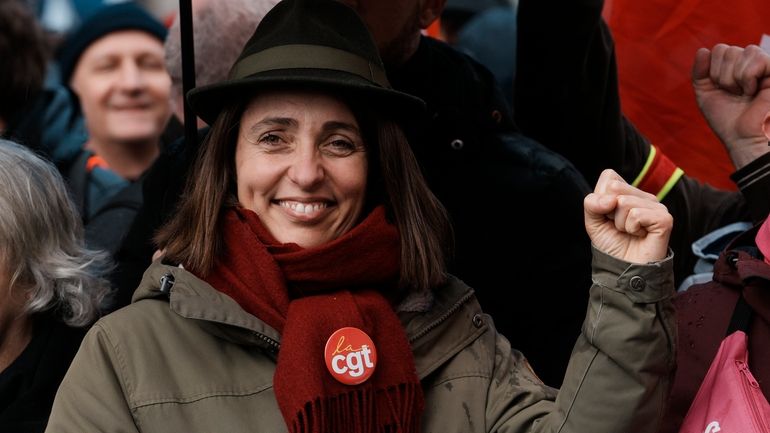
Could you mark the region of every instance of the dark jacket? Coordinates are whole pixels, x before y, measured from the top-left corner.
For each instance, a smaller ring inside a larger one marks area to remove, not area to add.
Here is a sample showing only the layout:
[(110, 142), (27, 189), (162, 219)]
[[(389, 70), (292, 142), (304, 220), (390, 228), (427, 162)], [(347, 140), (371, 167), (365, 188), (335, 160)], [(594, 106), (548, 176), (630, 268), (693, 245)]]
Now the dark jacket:
[(7, 138), (26, 146), (50, 160), (59, 167), (65, 162), (74, 159), (86, 138), (86, 131), (69, 91), (59, 83), (54, 71), (49, 71), (43, 89), (28, 102), (25, 107), (18, 109), (14, 118), (8, 120), (7, 128), (3, 133), (3, 138)]
[[(594, 261), (595, 283), (591, 288), (591, 305), (563, 387), (558, 394), (538, 381), (521, 352), (515, 351), (496, 330), (490, 317), (483, 314), (471, 288), (454, 278), (433, 291), (429, 308), (401, 308), (397, 313), (411, 345), (415, 368), (425, 395), (422, 432), (460, 433), (475, 432), (653, 433), (657, 427), (670, 384), (674, 354), (671, 259), (645, 265), (632, 265), (597, 251)], [(281, 334), (241, 308), (235, 301), (184, 270), (156, 262), (148, 269), (131, 305), (98, 321), (87, 336), (57, 394), (48, 429), (50, 433), (111, 432), (286, 432), (286, 426), (275, 397), (273, 379), (281, 343)], [(161, 292), (161, 279), (175, 283)]]
[[(84, 222), (86, 244), (91, 248), (104, 250), (114, 257), (124, 242), (143, 202), (144, 174), (138, 179), (130, 182), (110, 170), (97, 167), (89, 170), (86, 166), (89, 157), (93, 153), (83, 148), (80, 154), (70, 167), (68, 181), (69, 185), (73, 191), (73, 197), (81, 211)], [(166, 126), (161, 137), (161, 149), (165, 149), (169, 141), (178, 137), (182, 125), (172, 117)]]
[(44, 431), (58, 387), (79, 347), (86, 330), (67, 326), (48, 313), (44, 313), (35, 318), (32, 338), (29, 344), (13, 363), (0, 373), (0, 431), (11, 433), (38, 433)]
[(60, 84), (52, 73), (47, 79), (43, 90), (31, 101), (29, 105), (21, 110), (16, 118), (11, 120), (8, 130), (4, 132), (4, 136), (27, 146), (56, 165), (68, 183), (71, 195), (83, 219), (86, 224), (112, 197), (130, 183), (108, 169), (98, 167), (93, 169), (87, 168), (89, 158), (94, 153), (83, 148), (88, 139), (88, 134), (76, 96), (64, 86)]
[[(527, 353), (536, 371), (548, 385), (558, 386), (561, 382), (575, 337), (579, 334), (588, 298), (584, 288), (590, 284), (590, 246), (583, 224), (582, 201), (589, 187), (572, 165), (563, 158), (515, 131), (508, 107), (497, 88), (492, 74), (469, 57), (436, 40), (423, 37), (418, 50), (402, 68), (389, 70), (388, 77), (394, 88), (418, 96), (427, 102), (429, 120), (418, 130), (407, 130), (409, 140), (431, 188), (448, 209), (456, 233), (456, 254), (450, 270), (475, 289), (483, 308), (493, 316), (501, 333), (510, 339), (514, 347)], [(119, 297), (126, 303), (150, 260), (154, 248), (149, 240), (153, 232), (174, 208), (195, 149), (178, 145), (162, 155), (145, 179), (145, 210), (141, 212), (118, 257), (119, 269), (113, 280), (120, 288)]]
[(753, 240), (757, 231), (756, 227), (734, 240), (720, 256), (715, 266), (713, 281), (691, 287), (674, 298), (679, 339), (677, 351), (677, 371), (661, 433), (677, 433), (686, 414), (727, 331), (738, 298), (741, 293), (755, 314), (748, 331), (748, 345), (749, 367), (757, 381), (766, 399), (770, 399), (770, 347), (767, 343), (770, 339), (770, 266), (759, 257)]
[(590, 243), (584, 229), (582, 201), (590, 189), (582, 177), (567, 160), (516, 131), (508, 115), (509, 111), (490, 72), (467, 56), (434, 39), (423, 38), (416, 54), (401, 68), (388, 72), (394, 88), (416, 95), (426, 101), (430, 123), (409, 139), (430, 187), (449, 211), (455, 229), (456, 253), (451, 271), (474, 288), (484, 309), (494, 317), (498, 328), (517, 349), (526, 353), (536, 371), (548, 385), (559, 386), (587, 305), (587, 293), (580, 288), (590, 284)]
[(176, 140), (163, 148), (159, 156), (142, 177), (142, 203), (128, 229), (125, 237), (114, 257), (116, 266), (109, 278), (115, 288), (115, 301), (111, 308), (116, 309), (129, 304), (133, 293), (139, 284), (144, 272), (150, 264), (155, 247), (152, 239), (156, 230), (162, 226), (173, 213), (187, 179), (187, 173), (192, 165), (201, 141), (210, 130), (207, 126), (199, 131), (199, 140), (194, 143), (186, 143), (183, 137)]

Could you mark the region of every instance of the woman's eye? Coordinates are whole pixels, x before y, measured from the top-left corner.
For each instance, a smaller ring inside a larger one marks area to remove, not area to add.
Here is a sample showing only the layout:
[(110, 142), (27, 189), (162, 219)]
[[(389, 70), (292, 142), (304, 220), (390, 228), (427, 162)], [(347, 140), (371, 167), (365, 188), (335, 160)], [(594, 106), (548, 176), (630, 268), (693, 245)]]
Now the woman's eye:
[(359, 150), (359, 146), (350, 140), (337, 138), (339, 139), (331, 139), (324, 147), (326, 151), (332, 155), (337, 156), (347, 156)]
[(351, 142), (346, 140), (338, 139), (339, 140), (335, 140), (331, 143), (334, 147), (342, 149), (350, 149), (355, 150), (356, 146)]
[(289, 148), (289, 143), (285, 140), (283, 136), (278, 134), (272, 133), (265, 133), (258, 137), (256, 144), (265, 152), (271, 153), (280, 152), (286, 152)]
[(264, 134), (264, 135), (260, 137), (259, 141), (260, 143), (271, 144), (276, 144), (281, 142), (281, 140), (279, 136), (274, 134)]

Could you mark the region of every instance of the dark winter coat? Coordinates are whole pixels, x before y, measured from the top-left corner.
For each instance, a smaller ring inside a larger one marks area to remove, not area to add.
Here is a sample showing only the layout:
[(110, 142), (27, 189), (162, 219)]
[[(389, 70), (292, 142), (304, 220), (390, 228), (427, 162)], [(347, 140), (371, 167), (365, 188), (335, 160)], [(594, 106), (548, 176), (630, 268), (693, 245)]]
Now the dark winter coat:
[(83, 339), (87, 329), (69, 327), (56, 319), (50, 314), (44, 313), (34, 319), (33, 335), (31, 341), (13, 363), (0, 373), (0, 431), (11, 433), (42, 433), (45, 429), (56, 391)]

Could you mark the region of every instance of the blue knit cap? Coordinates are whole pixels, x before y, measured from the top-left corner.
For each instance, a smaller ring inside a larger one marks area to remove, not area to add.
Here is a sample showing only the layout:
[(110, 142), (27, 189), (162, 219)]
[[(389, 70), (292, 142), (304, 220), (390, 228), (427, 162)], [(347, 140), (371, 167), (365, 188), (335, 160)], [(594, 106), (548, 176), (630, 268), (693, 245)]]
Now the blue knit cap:
[(132, 2), (125, 2), (102, 7), (79, 25), (63, 42), (56, 53), (61, 75), (62, 83), (68, 86), (75, 68), (80, 57), (87, 48), (98, 39), (110, 33), (123, 30), (142, 30), (163, 42), (167, 34), (167, 29), (159, 21), (138, 5)]

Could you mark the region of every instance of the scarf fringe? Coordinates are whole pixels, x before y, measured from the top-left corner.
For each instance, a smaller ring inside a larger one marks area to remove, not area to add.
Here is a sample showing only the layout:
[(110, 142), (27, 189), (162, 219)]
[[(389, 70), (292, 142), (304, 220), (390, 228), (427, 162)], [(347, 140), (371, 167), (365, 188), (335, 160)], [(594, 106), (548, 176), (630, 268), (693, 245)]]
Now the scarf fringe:
[(303, 410), (298, 413), (291, 425), (291, 433), (419, 433), (421, 416), (423, 405), (420, 383), (408, 383), (390, 387), (386, 390), (376, 390), (370, 387), (352, 390), (350, 392), (324, 398), (319, 398), (305, 404)]

